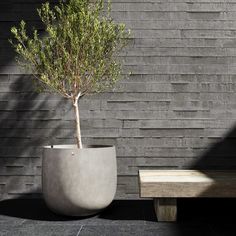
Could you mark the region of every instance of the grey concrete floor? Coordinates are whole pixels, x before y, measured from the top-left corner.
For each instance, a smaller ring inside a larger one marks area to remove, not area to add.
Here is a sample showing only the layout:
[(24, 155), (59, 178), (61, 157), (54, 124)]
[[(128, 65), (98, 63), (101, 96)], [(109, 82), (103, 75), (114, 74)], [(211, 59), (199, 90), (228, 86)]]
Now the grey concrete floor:
[(39, 199), (19, 199), (17, 200), (9, 200), (0, 202), (0, 236), (85, 236), (98, 236), (102, 235), (107, 236), (120, 235), (124, 236), (128, 235), (147, 236), (208, 236), (236, 236), (236, 199), (182, 199), (178, 200), (178, 221), (174, 223), (169, 223), (157, 222), (155, 216), (151, 200), (141, 201), (115, 201), (104, 211), (98, 215), (87, 218), (70, 218), (56, 215), (48, 210), (43, 201)]

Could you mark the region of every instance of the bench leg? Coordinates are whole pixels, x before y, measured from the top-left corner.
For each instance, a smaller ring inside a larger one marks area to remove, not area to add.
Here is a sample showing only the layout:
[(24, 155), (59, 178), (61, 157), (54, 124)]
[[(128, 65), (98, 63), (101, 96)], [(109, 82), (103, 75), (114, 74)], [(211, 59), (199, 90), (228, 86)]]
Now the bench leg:
[(158, 221), (163, 221), (172, 222), (176, 221), (177, 215), (177, 200), (174, 198), (154, 198), (154, 206), (156, 214)]

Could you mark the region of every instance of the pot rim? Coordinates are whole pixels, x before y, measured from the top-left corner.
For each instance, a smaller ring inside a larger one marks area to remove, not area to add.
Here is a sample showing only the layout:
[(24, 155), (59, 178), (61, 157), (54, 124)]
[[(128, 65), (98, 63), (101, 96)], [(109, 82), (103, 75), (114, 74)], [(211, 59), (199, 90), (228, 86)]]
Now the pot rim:
[(112, 145), (83, 145), (83, 148), (81, 149), (78, 148), (76, 144), (67, 144), (65, 145), (51, 145), (43, 146), (44, 149), (62, 149), (67, 150), (76, 149), (80, 150), (85, 149), (92, 149), (101, 148), (99, 149), (103, 148), (104, 149), (109, 148), (113, 148), (116, 146)]

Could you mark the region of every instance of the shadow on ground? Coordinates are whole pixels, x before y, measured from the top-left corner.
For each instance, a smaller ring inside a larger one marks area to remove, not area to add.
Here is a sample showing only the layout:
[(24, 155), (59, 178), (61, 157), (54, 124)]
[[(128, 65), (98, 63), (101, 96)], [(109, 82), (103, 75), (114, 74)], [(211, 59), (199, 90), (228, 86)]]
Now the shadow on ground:
[[(47, 208), (46, 204), (43, 199), (27, 199), (23, 198), (21, 199), (13, 199), (5, 200), (0, 202), (0, 216), (17, 217), (17, 218), (33, 220), (40, 221), (61, 221), (84, 220), (92, 218), (90, 217), (69, 217), (56, 214)], [(139, 200), (116, 200), (107, 208), (100, 213), (92, 217), (93, 218), (103, 219), (115, 221), (156, 221), (152, 201), (148, 200), (141, 201)]]
[[(88, 220), (96, 222), (99, 220), (106, 220), (114, 222), (135, 222), (133, 221), (157, 222), (153, 206), (153, 200), (116, 200), (107, 208), (98, 215), (87, 217), (69, 217), (56, 214), (48, 209), (43, 199), (11, 199), (9, 200), (0, 201), (0, 220), (6, 217), (12, 217), (26, 220), (41, 221), (79, 221), (84, 222)], [(178, 199), (178, 223), (230, 223), (234, 223), (235, 219), (231, 214), (236, 211), (236, 203), (234, 199)]]

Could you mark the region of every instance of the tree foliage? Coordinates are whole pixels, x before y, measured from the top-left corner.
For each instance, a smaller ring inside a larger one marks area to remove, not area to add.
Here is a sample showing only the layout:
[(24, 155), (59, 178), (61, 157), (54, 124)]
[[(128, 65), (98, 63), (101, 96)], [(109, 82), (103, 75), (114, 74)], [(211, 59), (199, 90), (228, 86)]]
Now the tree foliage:
[(126, 44), (129, 33), (125, 28), (125, 24), (118, 24), (113, 21), (110, 15), (110, 2), (105, 8), (103, 0), (94, 0), (91, 2), (88, 0), (68, 0), (67, 3), (60, 2), (60, 4), (52, 8), (49, 3), (42, 4), (42, 7), (38, 11), (40, 17), (45, 27), (45, 34), (41, 38), (38, 31), (34, 30), (31, 36), (27, 33), (25, 21), (21, 21), (20, 25), (11, 29), (15, 40), (11, 42), (19, 56), (18, 61), (22, 66), (33, 74), (39, 83), (41, 89), (46, 89), (58, 93), (72, 101), (75, 110), (76, 130), (76, 136), (78, 148), (82, 148), (79, 114), (78, 101), (83, 95), (100, 92), (113, 85), (120, 78), (121, 72), (121, 65), (117, 59), (117, 54)]
[(41, 83), (41, 87), (59, 93), (63, 96), (70, 99), (74, 102), (84, 95), (87, 94), (100, 92), (114, 85), (121, 75), (121, 65), (117, 59), (117, 54), (126, 44), (129, 33), (125, 28), (124, 24), (115, 23), (110, 16), (110, 3), (105, 8), (104, 0), (96, 0), (92, 2), (88, 0), (69, 0), (68, 3), (62, 3), (52, 8), (49, 3), (42, 4), (42, 7), (38, 11), (40, 17), (45, 27), (45, 35), (41, 38), (38, 31), (34, 30), (33, 35), (30, 37), (26, 29), (26, 24), (23, 20), (18, 27), (13, 27), (11, 30), (14, 36), (15, 40), (11, 42), (19, 56), (19, 61), (22, 66), (33, 74)]

